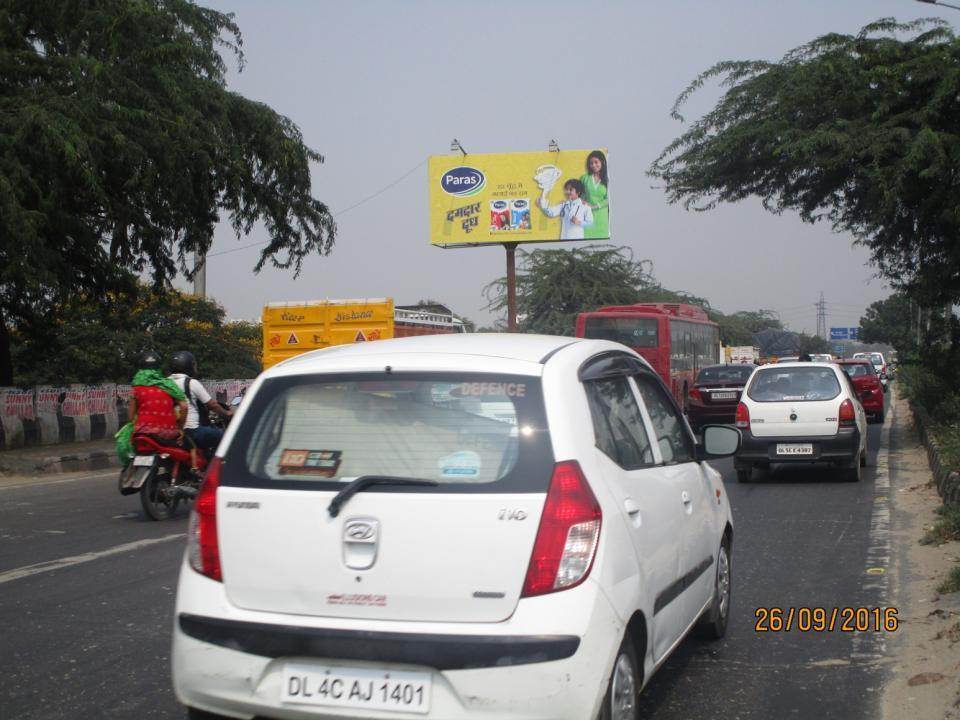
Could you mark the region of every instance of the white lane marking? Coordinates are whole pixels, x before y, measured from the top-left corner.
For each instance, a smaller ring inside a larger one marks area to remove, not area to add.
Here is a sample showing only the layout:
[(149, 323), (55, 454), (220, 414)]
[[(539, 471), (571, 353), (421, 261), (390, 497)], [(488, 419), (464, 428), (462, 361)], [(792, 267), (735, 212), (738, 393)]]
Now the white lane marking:
[(20, 489), (30, 487), (54, 484), (61, 484), (86, 480), (101, 479), (111, 477), (116, 478), (119, 473), (119, 469), (115, 469), (106, 473), (81, 475), (81, 476), (62, 479), (47, 479), (42, 477), (26, 482), (8, 485), (0, 484), (0, 492), (7, 490)]
[(118, 554), (133, 551), (157, 544), (185, 537), (185, 533), (177, 533), (161, 537), (141, 540), (120, 545), (100, 551), (85, 553), (78, 555), (21, 567), (0, 574), (0, 584), (20, 579), (34, 575), (48, 572)]
[[(875, 602), (876, 606), (885, 607), (888, 595), (888, 574), (886, 570), (891, 566), (891, 553), (890, 530), (891, 523), (890, 502), (889, 456), (891, 428), (896, 411), (897, 393), (893, 390), (880, 435), (880, 446), (876, 458), (874, 489), (874, 497), (869, 530), (869, 543), (864, 570), (866, 577), (862, 585), (862, 590), (871, 603)], [(853, 635), (851, 658), (860, 661), (874, 661), (882, 659), (887, 651), (883, 632), (858, 632)]]

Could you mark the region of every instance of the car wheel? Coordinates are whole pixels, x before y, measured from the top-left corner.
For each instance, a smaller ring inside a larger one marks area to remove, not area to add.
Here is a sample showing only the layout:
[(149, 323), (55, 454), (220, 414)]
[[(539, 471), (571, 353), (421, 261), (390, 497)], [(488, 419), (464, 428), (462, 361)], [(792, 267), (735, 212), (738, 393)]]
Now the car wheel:
[(635, 649), (629, 637), (625, 637), (618, 651), (608, 687), (599, 716), (599, 720), (637, 720), (638, 714), (638, 696), (640, 685), (639, 667)]
[(886, 411), (882, 410), (875, 414), (875, 419), (877, 423), (883, 423), (885, 419), (885, 412)]
[(187, 709), (187, 716), (188, 720), (230, 720), (227, 716), (223, 716), (189, 707)]
[(753, 469), (751, 465), (746, 467), (739, 467), (736, 469), (737, 477), (738, 482), (743, 483), (747, 483), (751, 482), (753, 474)]
[(707, 640), (716, 640), (725, 636), (729, 616), (731, 597), (731, 561), (729, 540), (725, 537), (720, 546), (717, 556), (715, 579), (714, 599), (707, 613), (703, 617), (698, 625), (698, 633)]
[(862, 450), (859, 459), (859, 466), (862, 468), (867, 466), (867, 459), (868, 461), (866, 450)]
[(860, 459), (859, 457), (852, 461), (850, 466), (845, 469), (845, 480), (849, 482), (859, 482), (861, 479), (862, 467)]

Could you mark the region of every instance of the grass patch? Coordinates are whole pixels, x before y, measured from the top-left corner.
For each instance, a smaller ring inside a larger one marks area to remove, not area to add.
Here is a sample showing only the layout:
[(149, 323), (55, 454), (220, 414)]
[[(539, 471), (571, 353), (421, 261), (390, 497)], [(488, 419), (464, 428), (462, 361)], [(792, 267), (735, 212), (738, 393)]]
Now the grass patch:
[(938, 586), (937, 591), (940, 594), (946, 594), (960, 591), (960, 566), (956, 566), (951, 571), (947, 578)]
[(931, 530), (928, 531), (920, 541), (923, 545), (939, 544), (954, 540), (960, 540), (960, 506), (946, 505), (942, 505), (937, 511), (940, 517), (936, 522)]

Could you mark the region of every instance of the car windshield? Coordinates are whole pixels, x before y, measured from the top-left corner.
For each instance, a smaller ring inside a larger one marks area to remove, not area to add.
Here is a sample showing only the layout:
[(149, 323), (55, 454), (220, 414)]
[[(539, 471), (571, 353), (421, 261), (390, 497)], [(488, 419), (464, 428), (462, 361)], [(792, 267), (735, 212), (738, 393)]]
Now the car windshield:
[(871, 367), (863, 363), (858, 363), (854, 364), (849, 364), (841, 365), (849, 377), (868, 377), (874, 374)]
[(817, 367), (800, 367), (778, 368), (772, 365), (770, 369), (762, 369), (757, 372), (747, 391), (748, 397), (757, 402), (777, 402), (786, 401), (791, 402), (831, 400), (840, 394), (840, 387), (837, 377), (831, 368)]
[(702, 383), (723, 382), (728, 383), (745, 383), (749, 378), (754, 369), (754, 365), (740, 365), (738, 366), (720, 366), (708, 367), (701, 370), (697, 378), (696, 383)]
[(883, 360), (882, 355), (876, 354), (871, 356), (871, 360), (874, 365), (878, 366), (883, 364)]
[(342, 377), (314, 376), (275, 379), (259, 391), (232, 448), (240, 448), (234, 464), (245, 465), (250, 480), (305, 484), (339, 484), (369, 475), (435, 480), (441, 487), (455, 485), (496, 485), (500, 491), (522, 489), (531, 482), (549, 482), (540, 471), (531, 471), (533, 461), (541, 464), (550, 447), (538, 377), (462, 374), (383, 375)]
[(658, 344), (657, 318), (605, 317), (591, 316), (586, 318), (584, 334), (585, 338), (607, 340), (617, 342), (632, 348), (656, 348)]

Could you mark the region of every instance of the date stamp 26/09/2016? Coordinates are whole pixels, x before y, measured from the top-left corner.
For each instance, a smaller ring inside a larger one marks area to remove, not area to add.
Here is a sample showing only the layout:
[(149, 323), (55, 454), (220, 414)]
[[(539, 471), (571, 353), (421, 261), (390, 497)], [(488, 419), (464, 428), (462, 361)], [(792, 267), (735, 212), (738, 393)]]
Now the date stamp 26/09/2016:
[(755, 633), (809, 632), (895, 632), (899, 627), (898, 609), (893, 607), (760, 607), (755, 610)]

